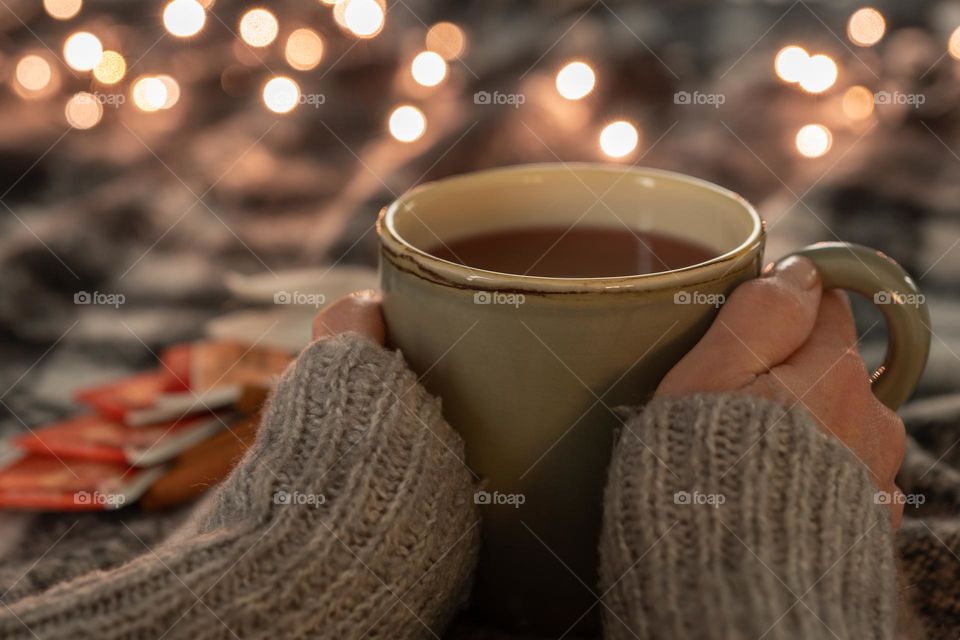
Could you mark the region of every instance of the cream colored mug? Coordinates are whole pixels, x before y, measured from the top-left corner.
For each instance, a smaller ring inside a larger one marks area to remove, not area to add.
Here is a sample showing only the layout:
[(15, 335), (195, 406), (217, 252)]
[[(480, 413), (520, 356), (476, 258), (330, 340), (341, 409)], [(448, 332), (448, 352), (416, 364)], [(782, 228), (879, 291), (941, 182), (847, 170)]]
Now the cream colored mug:
[[(482, 509), (482, 547), (474, 588), (474, 605), (484, 616), (510, 626), (555, 633), (593, 628), (597, 611), (597, 551), (605, 476), (618, 419), (612, 408), (645, 403), (667, 371), (699, 340), (718, 311), (718, 303), (741, 282), (758, 276), (763, 260), (765, 225), (753, 207), (737, 194), (696, 178), (652, 169), (588, 164), (540, 164), (483, 171), (422, 185), (399, 198), (382, 212), (379, 221), (383, 307), (390, 344), (399, 348), (429, 390), (441, 396), (444, 416), (466, 441), (466, 464), (481, 481), (475, 499)], [(577, 224), (660, 232), (708, 246), (717, 256), (709, 261), (668, 272), (606, 278), (550, 278), (492, 272), (449, 262), (430, 255), (427, 249), (467, 236), (522, 227)], [(928, 310), (911, 279), (896, 263), (877, 251), (845, 243), (827, 243), (800, 251), (816, 263), (826, 286), (852, 290), (877, 302), (887, 321), (889, 342), (884, 365), (873, 375), (875, 394), (894, 409), (912, 393), (925, 364), (930, 342)]]

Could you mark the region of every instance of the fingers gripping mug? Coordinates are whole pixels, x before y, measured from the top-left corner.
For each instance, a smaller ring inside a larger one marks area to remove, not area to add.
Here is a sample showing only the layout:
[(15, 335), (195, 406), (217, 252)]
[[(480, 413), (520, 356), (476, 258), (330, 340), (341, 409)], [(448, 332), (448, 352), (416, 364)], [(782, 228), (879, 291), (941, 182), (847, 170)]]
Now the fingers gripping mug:
[[(579, 621), (589, 627), (596, 603), (597, 547), (602, 514), (602, 493), (615, 430), (620, 423), (611, 408), (645, 403), (667, 371), (698, 341), (714, 318), (720, 301), (742, 282), (758, 276), (763, 263), (764, 225), (754, 208), (737, 194), (693, 177), (651, 169), (585, 164), (542, 164), (491, 170), (445, 179), (415, 188), (387, 207), (379, 218), (383, 307), (390, 344), (401, 349), (428, 389), (442, 397), (444, 415), (466, 442), (466, 464), (482, 481), (477, 494), (483, 518), (482, 547), (472, 600), (486, 616), (515, 627), (563, 633)], [(707, 247), (711, 258), (672, 270), (612, 277), (545, 277), (478, 269), (435, 256), (436, 248), (479, 234), (558, 225), (654, 232)], [(862, 294), (878, 303), (888, 325), (889, 343), (884, 364), (872, 377), (878, 399), (895, 409), (911, 394), (926, 362), (930, 339), (928, 311), (912, 280), (896, 263), (875, 250), (840, 242), (815, 245), (799, 252), (817, 265), (825, 287), (838, 287)]]

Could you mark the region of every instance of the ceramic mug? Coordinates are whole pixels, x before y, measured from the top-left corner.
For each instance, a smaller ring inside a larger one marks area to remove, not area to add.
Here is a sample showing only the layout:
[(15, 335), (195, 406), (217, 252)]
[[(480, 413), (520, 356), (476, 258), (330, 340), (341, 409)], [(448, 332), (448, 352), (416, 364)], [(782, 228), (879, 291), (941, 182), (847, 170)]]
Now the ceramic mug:
[[(482, 547), (474, 587), (473, 605), (487, 617), (510, 626), (552, 632), (593, 628), (597, 618), (597, 546), (602, 514), (602, 495), (615, 429), (621, 424), (611, 408), (645, 403), (667, 371), (699, 340), (715, 316), (720, 303), (738, 284), (759, 275), (763, 262), (765, 225), (753, 207), (737, 194), (696, 178), (652, 169), (588, 164), (540, 164), (483, 171), (422, 185), (402, 196), (383, 211), (377, 224), (381, 243), (380, 274), (389, 344), (399, 348), (429, 390), (441, 396), (444, 416), (466, 441), (466, 464), (481, 481), (475, 498), (482, 511)], [(716, 258), (669, 272), (606, 278), (552, 278), (499, 273), (460, 265), (429, 255), (429, 248), (480, 233), (523, 227), (577, 224), (664, 233), (710, 247)], [(911, 279), (897, 264), (879, 252), (847, 243), (828, 243), (800, 251), (816, 263), (825, 286), (845, 288), (875, 300), (887, 320), (889, 341), (885, 363), (874, 375), (874, 392), (894, 409), (913, 391), (925, 364), (930, 342), (928, 312)]]

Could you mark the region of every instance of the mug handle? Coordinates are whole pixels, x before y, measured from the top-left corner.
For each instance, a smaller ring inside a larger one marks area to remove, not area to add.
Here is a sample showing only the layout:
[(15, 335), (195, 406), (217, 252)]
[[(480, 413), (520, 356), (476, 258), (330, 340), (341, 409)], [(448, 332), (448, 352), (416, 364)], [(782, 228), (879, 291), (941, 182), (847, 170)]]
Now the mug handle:
[(888, 331), (888, 344), (883, 363), (871, 376), (872, 390), (879, 400), (893, 410), (899, 408), (913, 392), (926, 365), (931, 341), (930, 317), (925, 298), (913, 280), (900, 265), (882, 252), (857, 244), (842, 242), (826, 242), (813, 245), (791, 254), (805, 257), (811, 260), (819, 271), (824, 289), (841, 288), (863, 295), (874, 302), (884, 316)]

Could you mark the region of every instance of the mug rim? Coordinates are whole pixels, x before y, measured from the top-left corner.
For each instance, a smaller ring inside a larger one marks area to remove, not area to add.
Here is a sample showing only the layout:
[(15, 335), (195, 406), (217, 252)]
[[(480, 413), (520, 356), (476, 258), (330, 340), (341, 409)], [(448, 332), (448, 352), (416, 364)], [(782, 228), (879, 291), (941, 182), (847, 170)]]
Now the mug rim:
[[(438, 283), (461, 288), (533, 292), (557, 292), (561, 293), (603, 291), (643, 291), (712, 280), (707, 273), (719, 265), (729, 264), (723, 275), (733, 271), (736, 264), (764, 242), (765, 223), (753, 206), (739, 194), (709, 181), (677, 172), (647, 167), (585, 162), (579, 163), (550, 162), (514, 165), (459, 174), (421, 184), (407, 191), (381, 210), (376, 225), (383, 256), (397, 267)], [(410, 200), (423, 192), (455, 183), (489, 179), (504, 175), (519, 176), (561, 171), (571, 172), (588, 171), (604, 171), (620, 174), (629, 174), (636, 178), (649, 177), (672, 181), (707, 191), (734, 201), (752, 221), (752, 228), (743, 241), (731, 250), (708, 260), (672, 270), (618, 276), (577, 278), (522, 275), (477, 268), (439, 258), (417, 247), (402, 237), (396, 228), (396, 218)]]

